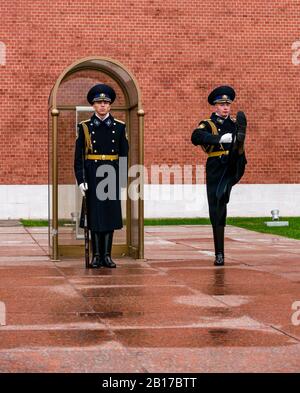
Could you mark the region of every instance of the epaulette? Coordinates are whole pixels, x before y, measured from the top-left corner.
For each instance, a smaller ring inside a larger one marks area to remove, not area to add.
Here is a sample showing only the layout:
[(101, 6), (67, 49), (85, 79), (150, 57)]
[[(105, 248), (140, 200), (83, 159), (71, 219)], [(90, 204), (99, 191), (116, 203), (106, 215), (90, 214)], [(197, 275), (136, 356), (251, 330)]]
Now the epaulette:
[(126, 123), (118, 119), (114, 118), (115, 121), (125, 125)]
[(210, 119), (206, 119), (201, 121), (200, 122), (197, 128), (200, 129), (202, 129), (206, 127), (206, 124), (203, 123), (207, 122), (212, 120)]
[[(78, 139), (79, 135), (79, 131), (80, 127), (78, 126), (82, 125), (83, 127), (83, 131), (85, 127), (83, 125), (90, 121), (90, 119), (85, 120), (81, 121), (78, 125), (77, 123), (76, 132), (76, 139)], [(86, 127), (87, 128), (88, 128), (87, 124)]]
[(90, 121), (90, 117), (89, 119), (84, 120), (79, 123), (80, 124), (82, 124)]
[(207, 124), (210, 128), (213, 135), (218, 135), (218, 131), (217, 127), (213, 121), (209, 118), (204, 120), (199, 123), (198, 129), (205, 129)]

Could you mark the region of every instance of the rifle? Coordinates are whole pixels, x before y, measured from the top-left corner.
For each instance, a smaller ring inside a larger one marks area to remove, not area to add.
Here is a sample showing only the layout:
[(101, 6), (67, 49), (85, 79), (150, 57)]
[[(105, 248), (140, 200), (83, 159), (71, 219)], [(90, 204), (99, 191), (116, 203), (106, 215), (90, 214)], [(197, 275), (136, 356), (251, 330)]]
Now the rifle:
[[(86, 194), (89, 191), (85, 191), (85, 194), (82, 199), (82, 207), (84, 222), (84, 231), (85, 261), (85, 266), (87, 270), (90, 266), (89, 259), (89, 237), (88, 218)], [(82, 158), (82, 164), (83, 178), (83, 182), (86, 183), (85, 174), (85, 156), (83, 151)]]
[(82, 206), (83, 210), (84, 220), (84, 232), (85, 250), (85, 267), (88, 269), (90, 266), (89, 259), (89, 233), (87, 215), (87, 207), (86, 196), (83, 196)]

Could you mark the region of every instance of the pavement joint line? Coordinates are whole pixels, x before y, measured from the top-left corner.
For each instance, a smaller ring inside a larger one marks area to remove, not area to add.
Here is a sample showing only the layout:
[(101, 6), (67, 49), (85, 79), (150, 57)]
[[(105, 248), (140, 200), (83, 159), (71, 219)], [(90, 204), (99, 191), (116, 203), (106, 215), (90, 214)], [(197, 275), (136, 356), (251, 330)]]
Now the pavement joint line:
[[(226, 306), (226, 307), (230, 307), (230, 306), (221, 300), (219, 299), (215, 299), (214, 295), (207, 295), (209, 296), (213, 299)], [(188, 289), (192, 291), (192, 292), (195, 291), (194, 293), (196, 294), (200, 294), (198, 293), (200, 292), (201, 295), (202, 293), (200, 291), (196, 290), (193, 290), (195, 289), (189, 287), (189, 286), (185, 284), (187, 288)], [(175, 282), (177, 282), (179, 281), (175, 279)], [(160, 269), (162, 268), (157, 268)], [(300, 340), (296, 340), (299, 341), (300, 341)], [(250, 265), (249, 267), (251, 267)]]
[(121, 285), (117, 284), (113, 285), (97, 285), (99, 284), (92, 285), (78, 284), (74, 283), (81, 289), (100, 288), (155, 288), (168, 287), (166, 288), (175, 287), (184, 287), (184, 285), (182, 284), (173, 284), (175, 283), (170, 284), (154, 285), (150, 284), (146, 285), (132, 284), (125, 285), (127, 284)]
[[(172, 279), (174, 279), (174, 283), (178, 283), (177, 282), (187, 289), (188, 290), (192, 292), (193, 293), (198, 295), (199, 293), (202, 294), (200, 291), (194, 289), (189, 286), (188, 286), (184, 281), (182, 285), (181, 282), (183, 281), (178, 281), (178, 279), (174, 278)], [(155, 268), (159, 271), (161, 271), (162, 268), (158, 267)], [(208, 296), (214, 300), (213, 296), (209, 295), (206, 296)], [(223, 304), (225, 304), (220, 301), (221, 300), (217, 300), (219, 302)], [(227, 307), (229, 306), (227, 305), (226, 305)]]
[[(174, 283), (178, 283), (177, 282), (190, 291), (196, 295), (202, 295), (204, 294), (200, 291), (190, 287), (184, 281), (182, 285), (181, 283), (183, 282), (175, 278), (172, 279), (174, 279)], [(209, 297), (215, 301), (216, 301), (213, 297), (212, 295), (206, 295)], [(218, 299), (217, 298), (217, 302), (224, 304), (223, 302)], [(163, 268), (156, 268), (159, 270)], [(229, 306), (227, 305), (226, 305), (227, 307)]]
[[(226, 267), (217, 267), (209, 265), (205, 266), (182, 266), (184, 267), (179, 266), (161, 267), (162, 271), (166, 272), (170, 270), (183, 270), (187, 269), (192, 270), (218, 270), (223, 269), (225, 268), (227, 270), (233, 269), (237, 269), (244, 268), (244, 266), (242, 265), (235, 265), (229, 266), (231, 265), (226, 265)], [(159, 262), (158, 260), (157, 263)]]
[[(232, 308), (232, 306), (228, 304), (223, 300), (222, 300), (217, 297), (221, 295), (211, 295), (212, 297), (213, 298), (223, 304), (229, 308)], [(223, 296), (222, 294), (221, 296)]]
[[(95, 313), (98, 321), (107, 328), (107, 330), (113, 340), (122, 346), (124, 351), (131, 360), (135, 361), (135, 359), (134, 355), (130, 353), (130, 350), (119, 341), (117, 336), (113, 329), (111, 327), (107, 320), (104, 320), (96, 311), (89, 301), (91, 298), (83, 296), (82, 292), (75, 286), (77, 285), (73, 283), (69, 280), (68, 276), (65, 275), (60, 266), (59, 267), (55, 261), (54, 264), (58, 270), (66, 279), (69, 284), (78, 294), (86, 304), (89, 309), (94, 313)], [(144, 371), (148, 373), (148, 371), (145, 367), (141, 366), (141, 367)]]
[(54, 265), (61, 275), (65, 278), (68, 283), (75, 291), (82, 299), (86, 304), (91, 311), (94, 312), (96, 312), (95, 311), (92, 306), (93, 305), (90, 305), (87, 299), (81, 292), (72, 281), (70, 281), (67, 275), (62, 271), (60, 266), (59, 265), (58, 267), (56, 262), (53, 262)]
[[(268, 270), (269, 269), (265, 270), (264, 267), (268, 268), (267, 267), (271, 265), (246, 265), (252, 268), (254, 270), (259, 272), (266, 273), (282, 278), (288, 281), (292, 281), (287, 277), (283, 276), (284, 274), (295, 273), (299, 273), (299, 269), (297, 272), (296, 270), (294, 271), (280, 272), (276, 272)], [(276, 266), (273, 263), (272, 267)], [(298, 281), (295, 281), (295, 283), (298, 283)]]
[(38, 244), (38, 241), (33, 237), (31, 233), (27, 228), (28, 227), (24, 227), (24, 228), (26, 232), (31, 238), (34, 242), (39, 248), (41, 250), (45, 253), (45, 255), (46, 257), (47, 255), (50, 261), (50, 258), (48, 255), (48, 251), (41, 246), (39, 242)]
[[(112, 325), (108, 323), (110, 326), (97, 326), (97, 323), (88, 323), (95, 326), (76, 326), (76, 323), (71, 323), (59, 326), (57, 325), (51, 328), (52, 324), (40, 325), (9, 325), (0, 328), (0, 331), (18, 332), (21, 331), (37, 331), (41, 332), (46, 331), (48, 332), (53, 331), (58, 331), (62, 332), (66, 331), (70, 332), (87, 331), (105, 331), (110, 330), (114, 331), (127, 330), (163, 330), (186, 329), (218, 329), (241, 330), (239, 329), (245, 330), (266, 332), (276, 334), (282, 334), (283, 332), (277, 329), (270, 329), (273, 327), (269, 325), (261, 326), (252, 326), (240, 324), (235, 326), (220, 322), (219, 326), (217, 322), (195, 322), (190, 324), (166, 325), (142, 325), (144, 326), (136, 325)], [(291, 338), (296, 339), (289, 335), (285, 335)], [(296, 341), (300, 342), (297, 338)], [(276, 330), (273, 333), (272, 330)]]
[[(57, 324), (57, 329), (65, 330), (65, 327), (71, 331), (84, 329), (93, 330), (103, 330), (110, 340), (107, 343), (89, 346), (75, 347), (67, 346), (63, 347), (59, 346), (49, 347), (34, 347), (5, 349), (0, 349), (0, 353), (4, 353), (8, 352), (21, 354), (26, 351), (26, 354), (31, 353), (33, 354), (38, 352), (48, 355), (56, 351), (71, 353), (76, 350), (78, 354), (86, 348), (90, 353), (94, 352), (96, 357), (101, 351), (117, 351), (125, 357), (125, 365), (133, 360), (134, 365), (138, 365), (137, 367), (144, 372), (148, 372), (147, 368), (151, 369), (154, 366), (146, 355), (143, 359), (143, 350), (147, 351), (147, 349), (137, 347), (137, 349), (141, 354), (138, 358), (135, 354), (133, 347), (126, 343), (123, 344), (121, 339), (118, 339), (118, 331), (126, 329), (130, 329), (130, 331), (138, 329), (151, 329), (151, 332), (160, 332), (164, 329), (177, 329), (176, 334), (182, 334), (182, 330), (179, 328), (192, 328), (194, 332), (198, 327), (201, 335), (202, 329), (207, 329), (206, 325), (211, 323), (214, 326), (209, 326), (209, 329), (213, 329), (226, 328), (234, 331), (237, 330), (245, 330), (245, 335), (249, 330), (253, 330), (254, 334), (259, 336), (263, 332), (268, 330), (270, 337), (275, 337), (276, 333), (279, 341), (289, 341), (283, 348), (283, 354), (285, 354), (284, 349), (288, 347), (294, 348), (290, 351), (296, 356), (298, 350), (300, 339), (293, 335), (293, 329), (289, 334), (290, 326), (283, 325), (283, 329), (279, 324), (272, 325), (275, 321), (271, 319), (271, 323), (267, 324), (258, 320), (254, 319), (249, 315), (242, 315), (240, 305), (234, 303), (230, 304), (226, 304), (226, 298), (223, 298), (216, 294), (208, 294), (206, 290), (201, 286), (193, 290), (190, 286), (195, 287), (189, 279), (184, 279), (190, 276), (182, 273), (180, 269), (191, 269), (190, 275), (194, 276), (194, 274), (201, 276), (201, 272), (207, 273), (209, 277), (215, 271), (226, 270), (232, 273), (239, 272), (241, 277), (246, 276), (248, 272), (260, 272), (267, 275), (272, 280), (276, 282), (276, 277), (280, 276), (284, 278), (277, 272), (263, 270), (271, 265), (261, 265), (263, 260), (263, 259), (258, 258), (259, 265), (252, 265), (251, 262), (247, 263), (230, 263), (222, 268), (218, 268), (214, 267), (212, 262), (209, 266), (197, 266), (207, 262), (208, 259), (189, 259), (187, 258), (187, 262), (195, 266), (188, 266), (180, 267), (185, 264), (185, 260), (178, 260), (175, 255), (172, 259), (166, 260), (155, 260), (155, 258), (151, 261), (147, 260), (147, 264), (133, 268), (144, 276), (149, 272), (151, 272), (150, 276), (153, 283), (154, 288), (159, 287), (175, 287), (184, 288), (188, 290), (187, 297), (195, 298), (197, 297), (204, 297), (204, 300), (208, 302), (213, 298), (214, 306), (215, 307), (221, 308), (227, 312), (218, 314), (217, 318), (213, 317), (206, 317), (201, 314), (201, 318), (197, 319), (195, 323), (193, 322), (194, 318), (190, 318), (188, 313), (183, 315), (187, 315), (184, 319), (179, 318), (175, 315), (175, 320), (171, 314), (171, 319), (161, 317), (163, 318), (160, 322), (156, 322), (157, 320), (155, 316), (159, 314), (160, 311), (155, 310), (151, 312), (146, 311), (145, 313), (146, 319), (143, 320), (141, 325), (140, 320), (136, 321), (136, 315), (122, 315), (125, 319), (116, 319), (114, 315), (112, 317), (103, 312), (103, 313), (95, 311), (95, 305), (91, 304), (90, 299), (92, 298), (87, 298), (85, 303), (88, 303), (87, 311), (69, 311), (57, 313), (38, 312), (33, 314), (38, 316), (34, 318), (36, 322), (45, 322), (49, 319), (38, 319), (39, 315), (58, 314), (58, 318), (51, 318), (51, 326), (55, 329), (55, 319), (66, 321), (70, 319), (62, 317), (69, 315), (76, 315), (80, 316), (86, 313), (87, 317), (81, 318), (75, 318), (76, 321), (79, 320), (78, 324), (82, 324), (82, 327), (75, 326), (77, 322), (69, 322)], [(84, 276), (82, 275), (87, 273), (84, 267), (84, 263), (79, 260), (66, 264), (56, 263), (48, 259), (47, 262), (47, 266), (51, 261), (51, 267), (54, 268), (53, 270), (59, 273), (58, 277), (52, 276), (53, 277), (65, 280), (69, 288), (73, 288), (77, 295), (79, 290), (79, 298), (85, 300), (86, 297), (81, 295), (81, 288), (93, 288), (93, 285), (89, 280), (83, 281), (85, 279), (90, 279), (100, 278), (104, 280), (100, 283), (110, 283), (110, 281), (107, 282), (103, 277), (109, 277), (108, 280), (112, 278), (114, 281), (117, 277), (117, 282), (122, 283), (123, 277), (136, 275), (131, 275), (128, 262), (128, 267), (120, 262), (120, 269), (122, 274), (119, 275), (119, 270), (117, 275), (112, 274), (106, 275), (97, 274), (93, 275), (93, 272)], [(100, 288), (119, 287), (152, 287), (147, 285), (96, 285), (95, 286)], [(25, 325), (23, 329), (30, 329), (47, 328), (46, 324), (41, 323), (41, 324), (37, 326), (28, 324), (27, 326)], [(159, 281), (163, 281), (163, 285), (155, 285), (155, 281), (151, 277), (164, 277)], [(270, 247), (266, 247), (266, 258), (272, 258), (272, 251)], [(287, 262), (291, 258), (291, 255), (297, 259), (296, 253), (290, 253), (289, 253)], [(168, 266), (168, 262), (179, 265), (179, 268)], [(202, 352), (202, 348), (190, 348), (189, 350)], [(14, 325), (12, 330), (14, 333), (18, 330), (18, 325)], [(171, 300), (175, 303), (176, 299), (176, 295), (171, 295)], [(83, 285), (76, 283), (76, 278), (78, 280), (82, 279)], [(10, 314), (27, 314), (23, 311), (19, 312), (14, 312)], [(178, 348), (178, 353), (185, 350), (187, 348)], [(238, 257), (234, 257), (226, 260), (235, 261)], [(152, 351), (156, 352), (154, 348), (149, 348), (152, 357)], [(189, 246), (192, 253), (196, 254), (192, 248), (194, 246)], [(170, 356), (172, 356), (172, 350), (177, 348), (170, 348)], [(164, 351), (167, 350), (163, 347), (158, 349), (158, 353), (160, 349)], [(161, 265), (167, 266), (165, 268), (160, 266), (162, 262), (166, 262)], [(29, 322), (32, 320), (26, 318), (25, 322)], [(245, 316), (249, 319), (238, 319)], [(273, 348), (277, 348), (277, 344), (273, 344)], [(299, 367), (299, 365), (293, 365), (295, 369)], [(150, 313), (150, 320), (146, 315)], [(218, 326), (218, 324), (223, 324), (227, 326)], [(93, 328), (93, 323), (95, 323), (96, 329)], [(80, 262), (81, 269), (78, 269), (79, 263)], [(278, 269), (278, 264), (273, 265)], [(177, 241), (173, 239), (173, 245)], [(46, 288), (42, 284), (40, 288)], [(75, 281), (73, 286), (72, 283), (72, 279)], [(73, 326), (69, 329), (68, 324)], [(232, 319), (227, 317), (233, 315)], [(288, 332), (283, 331), (285, 327)], [(166, 326), (161, 325), (162, 321)], [(217, 349), (215, 347), (210, 349), (211, 350)], [(177, 295), (180, 299), (181, 295), (177, 294)], [(237, 314), (232, 310), (237, 310)], [(250, 346), (246, 348), (252, 350)], [(257, 243), (259, 240), (253, 240)], [(149, 253), (151, 252), (151, 248), (149, 248)], [(174, 268), (174, 274), (171, 273)], [(69, 273), (73, 274), (70, 276), (67, 274)], [(112, 309), (118, 309), (116, 306)], [(155, 254), (158, 252), (154, 249)], [(37, 244), (39, 242), (34, 239)], [(71, 271), (67, 269), (71, 267)], [(133, 325), (137, 322), (137, 326)], [(70, 345), (74, 345), (73, 341)], [(287, 351), (287, 355), (291, 354)], [(242, 260), (242, 257), (237, 260)], [(40, 267), (43, 265), (40, 262)], [(90, 283), (91, 285), (84, 285)], [(226, 349), (222, 347), (221, 350)], [(37, 278), (43, 277), (42, 275)], [(263, 351), (264, 347), (260, 350)], [(295, 252), (297, 249), (295, 246)], [(299, 273), (296, 270), (295, 273)], [(205, 292), (201, 292), (202, 289)], [(213, 291), (212, 293), (218, 293)], [(100, 324), (97, 327), (96, 324)], [(197, 332), (192, 334), (198, 334)], [(297, 335), (298, 330), (295, 334)], [(122, 271), (123, 268), (125, 272)], [(165, 282), (170, 284), (165, 284)]]
[[(51, 351), (58, 352), (67, 352), (71, 351), (76, 350), (80, 352), (83, 350), (86, 351), (107, 351), (109, 352), (113, 350), (122, 351), (124, 352), (125, 346), (124, 348), (123, 344), (118, 343), (116, 344), (121, 345), (117, 348), (111, 348), (104, 346), (108, 343), (107, 342), (103, 345), (99, 344), (94, 345), (78, 346), (64, 346), (66, 347), (58, 346), (38, 346), (24, 347), (6, 348), (2, 348), (0, 349), (0, 353), (3, 352), (37, 352), (35, 351), (44, 352), (53, 352)], [(111, 339), (110, 344), (112, 341), (115, 345), (116, 342), (112, 340)]]
[[(98, 278), (108, 280), (113, 276), (107, 275), (100, 276), (94, 275), (92, 275), (89, 277), (82, 275), (78, 276), (72, 276), (68, 276), (70, 280), (72, 280), (76, 285), (78, 280), (80, 281), (84, 279), (91, 280)], [(120, 278), (120, 279), (125, 277), (125, 278), (129, 276), (133, 278), (136, 277), (141, 277), (141, 274), (134, 274), (129, 273), (125, 274), (119, 274), (114, 277), (116, 277)], [(164, 277), (164, 275), (152, 274), (146, 274), (147, 277)]]
[(285, 335), (286, 336), (291, 338), (295, 340), (300, 343), (300, 339), (297, 337), (284, 331), (285, 330), (282, 330), (271, 324), (272, 325), (269, 325), (271, 328)]

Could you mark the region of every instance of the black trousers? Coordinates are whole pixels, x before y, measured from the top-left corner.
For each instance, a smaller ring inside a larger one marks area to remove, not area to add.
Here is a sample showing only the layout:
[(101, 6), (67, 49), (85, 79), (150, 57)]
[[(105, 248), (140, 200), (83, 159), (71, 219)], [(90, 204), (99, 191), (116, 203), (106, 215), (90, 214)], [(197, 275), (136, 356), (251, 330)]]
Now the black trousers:
[(206, 172), (207, 194), (209, 209), (209, 215), (212, 226), (226, 226), (227, 208), (227, 204), (229, 201), (232, 187), (241, 179), (244, 173), (247, 161), (245, 155), (245, 153), (239, 154), (238, 150), (234, 150), (229, 156), (213, 157), (208, 158), (206, 165)]

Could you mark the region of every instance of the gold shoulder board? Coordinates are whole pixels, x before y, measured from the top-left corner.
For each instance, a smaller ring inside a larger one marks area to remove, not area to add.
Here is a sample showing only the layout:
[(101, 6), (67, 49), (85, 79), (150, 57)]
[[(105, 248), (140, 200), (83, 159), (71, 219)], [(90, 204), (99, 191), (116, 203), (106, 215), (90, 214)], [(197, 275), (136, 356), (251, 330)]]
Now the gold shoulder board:
[(79, 123), (82, 124), (90, 121), (90, 117), (89, 119), (84, 120)]
[(212, 119), (206, 119), (204, 120), (203, 120), (200, 122), (198, 127), (197, 128), (197, 129), (201, 129), (206, 128), (207, 124), (204, 123), (206, 122), (210, 124), (211, 120)]
[(114, 120), (120, 123), (125, 125), (126, 123), (120, 120), (115, 118)]

